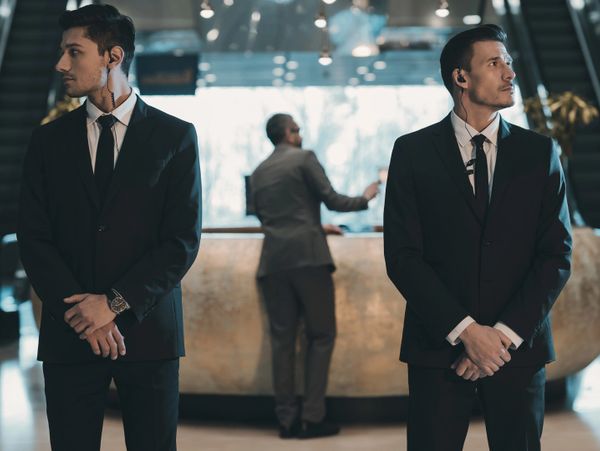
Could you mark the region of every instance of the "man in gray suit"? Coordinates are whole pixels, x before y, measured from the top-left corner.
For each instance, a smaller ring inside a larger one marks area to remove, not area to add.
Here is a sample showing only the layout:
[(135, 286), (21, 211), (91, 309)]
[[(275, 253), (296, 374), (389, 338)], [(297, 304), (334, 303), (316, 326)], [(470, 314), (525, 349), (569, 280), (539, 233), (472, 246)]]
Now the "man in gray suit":
[[(257, 217), (261, 222), (265, 234), (257, 276), (269, 317), (273, 360), (273, 378), (276, 406), (276, 414), (280, 424), (279, 437), (284, 438), (312, 438), (338, 434), (339, 426), (325, 421), (325, 395), (330, 361), (336, 332), (333, 282), (331, 274), (335, 268), (327, 243), (320, 215), (320, 205), (322, 201), (329, 209), (342, 212), (368, 209), (368, 202), (378, 194), (378, 183), (371, 183), (360, 197), (349, 197), (336, 193), (313, 151), (301, 150), (302, 140), (299, 127), (289, 114), (276, 114), (268, 120), (266, 128), (267, 136), (275, 146), (273, 153), (257, 167), (251, 177), (252, 199)], [(300, 415), (295, 393), (294, 368), (297, 323), (301, 312), (304, 316), (307, 345), (304, 398)]]

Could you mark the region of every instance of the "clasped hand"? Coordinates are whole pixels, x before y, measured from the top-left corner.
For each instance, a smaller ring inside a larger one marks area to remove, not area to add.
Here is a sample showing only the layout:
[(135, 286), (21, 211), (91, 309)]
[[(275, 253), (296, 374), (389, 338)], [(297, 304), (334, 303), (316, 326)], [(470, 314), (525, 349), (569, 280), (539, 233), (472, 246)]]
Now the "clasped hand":
[[(500, 331), (494, 328), (487, 326), (483, 326), (476, 323), (472, 323), (461, 333), (460, 338), (464, 345), (465, 349), (465, 355), (461, 356), (451, 367), (456, 370), (458, 375), (466, 379), (473, 380), (484, 376), (491, 376), (500, 369), (503, 365), (512, 359), (508, 350), (511, 343), (510, 339)], [(476, 372), (473, 365), (477, 367), (479, 371), (478, 377), (474, 379)]]
[(65, 312), (64, 321), (78, 334), (80, 339), (87, 340), (95, 354), (105, 357), (110, 356), (114, 361), (119, 355), (125, 355), (125, 349), (124, 338), (120, 332), (114, 321), (116, 314), (109, 309), (106, 295), (84, 293), (73, 295), (64, 299), (65, 304), (75, 304)]

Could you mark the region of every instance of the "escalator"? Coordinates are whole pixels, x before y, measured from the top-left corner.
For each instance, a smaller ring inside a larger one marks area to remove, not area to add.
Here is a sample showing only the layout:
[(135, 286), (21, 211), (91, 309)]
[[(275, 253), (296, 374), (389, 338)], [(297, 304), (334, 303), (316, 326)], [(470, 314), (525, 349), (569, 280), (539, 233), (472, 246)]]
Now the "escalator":
[[(549, 93), (560, 93), (566, 91), (573, 91), (598, 107), (599, 100), (593, 84), (567, 2), (570, 0), (527, 0), (521, 2), (521, 10), (528, 29), (529, 39), (538, 64), (541, 80)], [(588, 225), (600, 229), (600, 120), (578, 130), (573, 147), (573, 155), (570, 159), (568, 169), (570, 181), (581, 214)]]
[(0, 237), (15, 232), (16, 228), (19, 186), (22, 163), (31, 131), (47, 113), (48, 95), (54, 79), (54, 66), (62, 33), (58, 24), (58, 18), (66, 7), (66, 1), (52, 0), (17, 0), (3, 60), (0, 69)]

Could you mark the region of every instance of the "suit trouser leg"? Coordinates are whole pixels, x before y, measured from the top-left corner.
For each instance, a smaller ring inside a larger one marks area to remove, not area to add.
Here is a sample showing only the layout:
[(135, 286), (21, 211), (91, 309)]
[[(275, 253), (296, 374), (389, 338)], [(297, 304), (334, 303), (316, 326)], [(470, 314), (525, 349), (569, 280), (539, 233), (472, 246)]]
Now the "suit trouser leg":
[(287, 270), (259, 278), (259, 286), (261, 290), (269, 319), (272, 354), (272, 375), (276, 406), (275, 410), (279, 423), (288, 428), (298, 417), (298, 408), (295, 391), (295, 361), (296, 339), (299, 309), (298, 302), (294, 294)]
[(138, 362), (114, 362), (113, 375), (118, 392), (122, 411), (126, 445), (128, 451), (175, 451), (178, 416), (179, 396), (178, 384), (179, 374), (179, 359)]
[(44, 363), (43, 368), (47, 409), (51, 446), (53, 451), (99, 451), (100, 447), (104, 414), (106, 399), (111, 378), (109, 360), (100, 362), (67, 364)]
[(303, 307), (307, 345), (305, 369), (305, 378), (304, 399), (302, 413), (302, 420), (316, 422), (322, 421), (325, 415), (325, 399), (330, 363), (335, 341), (336, 332), (334, 286), (330, 268), (325, 266), (302, 268), (293, 272), (294, 290)]
[(540, 441), (543, 427), (544, 411), (545, 367), (533, 367), (517, 368), (510, 367), (502, 369), (492, 377), (483, 378), (479, 383), (479, 395), (484, 414), (489, 447), (491, 451), (537, 451), (541, 449)]
[(418, 367), (409, 364), (408, 368), (409, 390), (409, 401), (407, 431), (407, 437), (408, 451), (462, 451), (468, 428), (469, 422), (476, 396), (475, 383), (461, 379), (450, 369)]

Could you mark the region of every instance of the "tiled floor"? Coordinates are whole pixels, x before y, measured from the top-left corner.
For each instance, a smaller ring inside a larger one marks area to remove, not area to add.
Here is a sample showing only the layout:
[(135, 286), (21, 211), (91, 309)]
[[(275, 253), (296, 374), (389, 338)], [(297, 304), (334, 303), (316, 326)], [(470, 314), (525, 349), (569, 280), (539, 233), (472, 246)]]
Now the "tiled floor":
[[(187, 420), (181, 422), (178, 438), (179, 451), (213, 450), (218, 451), (283, 451), (290, 450), (335, 451), (365, 450), (374, 451), (405, 451), (405, 424), (389, 425), (353, 425), (344, 427), (341, 434), (337, 437), (310, 441), (279, 440), (272, 429), (266, 425), (231, 424), (194, 422)], [(50, 451), (44, 409), (43, 384), (40, 364), (35, 361), (36, 343), (35, 330), (31, 324), (26, 322), (22, 330), (25, 334), (19, 343), (0, 347), (0, 451)], [(600, 358), (585, 371), (580, 393), (575, 402), (574, 410), (547, 412), (543, 439), (543, 451), (600, 451)], [(102, 451), (125, 451), (120, 419), (117, 413), (109, 413), (105, 422)], [(477, 420), (472, 423), (465, 446), (465, 451), (487, 451), (485, 431), (481, 421)]]

